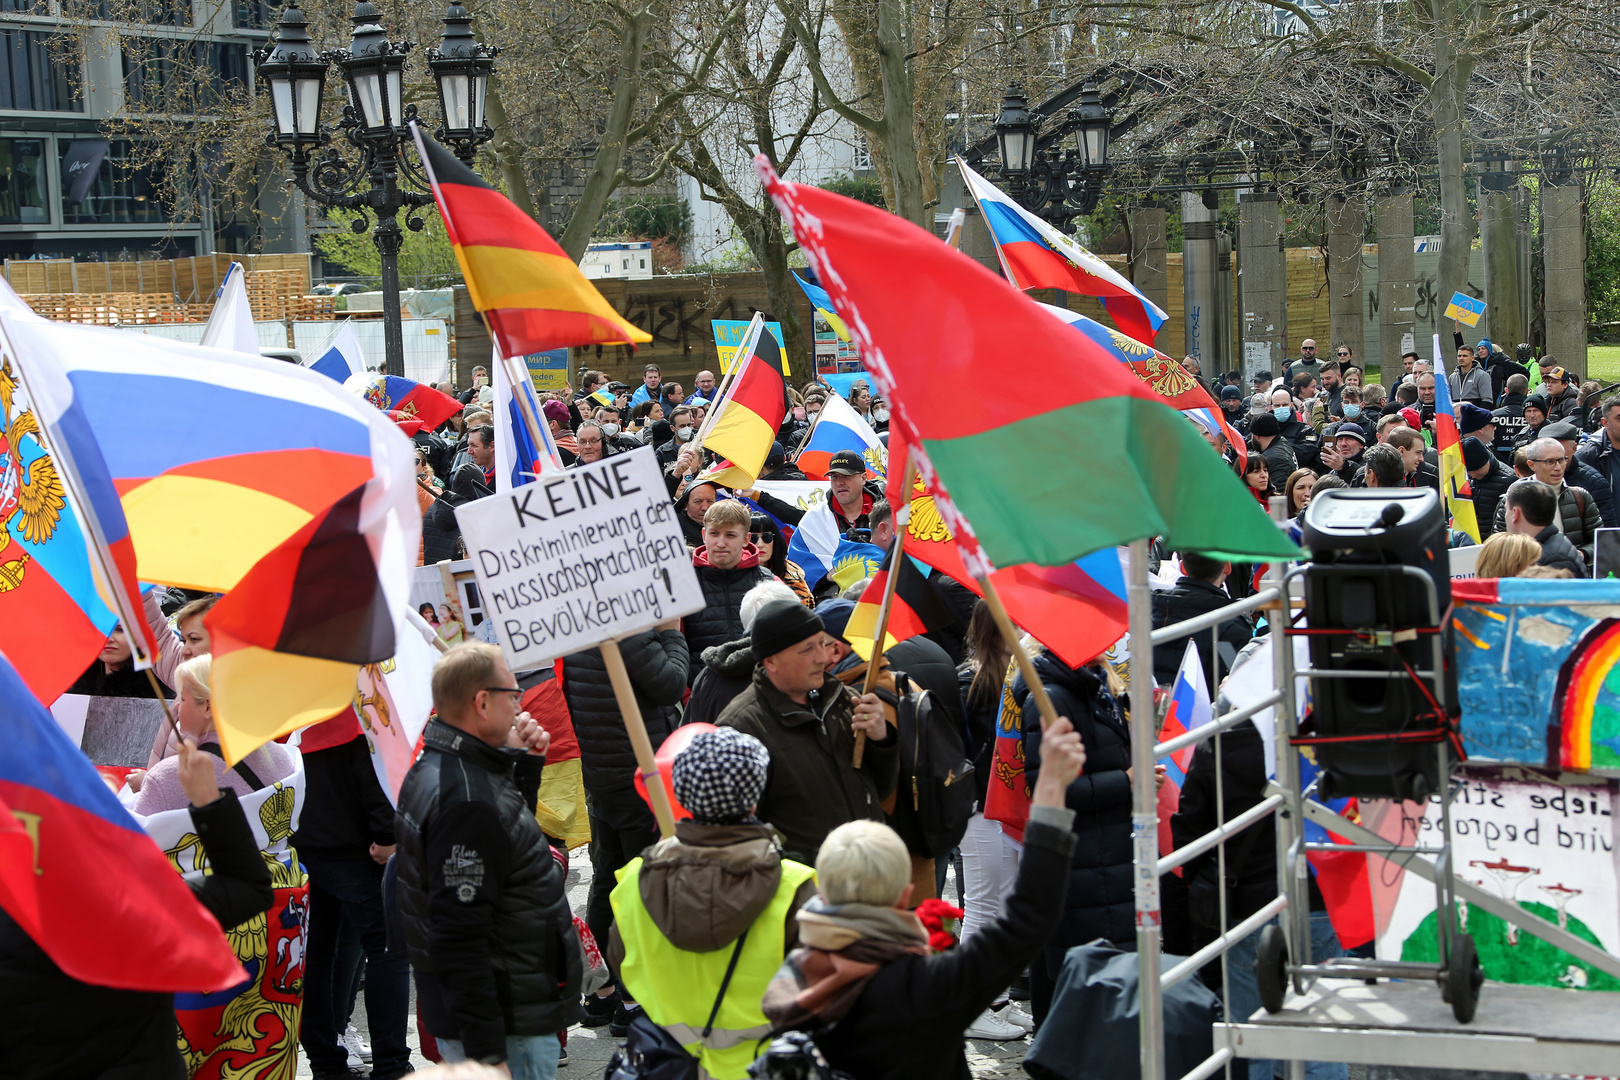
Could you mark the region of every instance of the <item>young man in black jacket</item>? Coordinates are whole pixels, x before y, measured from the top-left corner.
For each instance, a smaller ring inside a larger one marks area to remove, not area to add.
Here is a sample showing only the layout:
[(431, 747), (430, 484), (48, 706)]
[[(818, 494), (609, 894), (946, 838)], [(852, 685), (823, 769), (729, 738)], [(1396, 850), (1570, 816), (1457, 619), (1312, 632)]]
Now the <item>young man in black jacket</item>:
[(433, 672), (432, 691), (437, 716), (426, 728), (423, 752), (404, 779), (397, 808), (397, 898), (416, 984), (421, 1018), (446, 1060), (505, 1064), (514, 1078), (553, 1080), (561, 1047), (557, 1035), (578, 1017), (583, 961), (566, 895), (563, 875), (534, 816), (548, 734), (517, 705), (522, 692), (498, 649), (484, 643), (459, 645), (441, 657)]
[[(1233, 599), (1222, 587), (1232, 568), (1230, 563), (1222, 562), (1191, 552), (1183, 552), (1180, 557), (1183, 575), (1171, 590), (1153, 594), (1153, 624), (1155, 629), (1181, 622), (1232, 603)], [(1154, 646), (1154, 677), (1161, 685), (1173, 686), (1185, 652), (1187, 637)], [(1212, 644), (1210, 632), (1206, 630), (1192, 636), (1205, 669), (1206, 687), (1215, 689), (1227, 670), (1227, 663), (1217, 656)], [(1247, 644), (1254, 632), (1247, 617), (1240, 616), (1221, 622), (1218, 634), (1221, 644), (1230, 646), (1233, 656)]]

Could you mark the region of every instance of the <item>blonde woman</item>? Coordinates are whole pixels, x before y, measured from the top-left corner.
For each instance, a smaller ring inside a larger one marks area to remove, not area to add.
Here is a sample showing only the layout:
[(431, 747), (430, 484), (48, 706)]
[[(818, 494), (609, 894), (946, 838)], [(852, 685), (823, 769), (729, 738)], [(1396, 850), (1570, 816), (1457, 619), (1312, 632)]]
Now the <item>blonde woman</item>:
[(1513, 533), (1496, 533), (1486, 539), (1477, 561), (1476, 576), (1481, 579), (1521, 576), (1525, 570), (1535, 565), (1542, 555), (1542, 548), (1532, 537)]
[[(185, 661), (176, 668), (177, 696), (171, 709), (182, 736), (195, 741), (198, 748), (212, 755), (218, 787), (244, 796), (291, 775), (296, 770), (287, 748), (275, 742), (267, 743), (247, 755), (234, 768), (225, 764), (218, 744), (211, 697), (211, 655), (203, 654)], [(189, 802), (181, 782), (179, 757), (172, 756), (163, 759), (144, 774), (133, 809), (136, 814), (145, 816), (186, 807)]]

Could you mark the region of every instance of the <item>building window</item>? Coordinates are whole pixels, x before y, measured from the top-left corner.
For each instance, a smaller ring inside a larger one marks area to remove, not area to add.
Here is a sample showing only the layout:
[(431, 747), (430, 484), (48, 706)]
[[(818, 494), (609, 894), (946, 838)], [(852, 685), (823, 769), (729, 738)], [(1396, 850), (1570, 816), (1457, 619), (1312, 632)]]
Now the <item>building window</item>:
[(0, 12), (20, 14), (46, 15), (50, 14), (48, 0), (0, 0)]
[(230, 94), (243, 91), (248, 83), (247, 45), (210, 42), (182, 42), (165, 39), (130, 36), (122, 39), (122, 63), (127, 107), (133, 110), (187, 114), (205, 111)]
[(233, 7), (234, 25), (239, 28), (271, 30), (275, 21), (275, 7), (261, 0), (235, 0)]
[(67, 52), (60, 42), (52, 43), (52, 35), (17, 29), (0, 29), (0, 109), (14, 110), (83, 112), (84, 105), (79, 93), (79, 66), (76, 54)]
[[(160, 167), (132, 160), (132, 143), (124, 139), (112, 142), (85, 199), (75, 206), (64, 205), (64, 221), (68, 224), (139, 224), (162, 223), (172, 219), (171, 209), (161, 196), (163, 174)], [(67, 140), (58, 140), (59, 157), (65, 157), (68, 145)]]
[(49, 213), (45, 199), (45, 141), (40, 139), (0, 139), (0, 225), (44, 224), (49, 222)]
[[(138, 23), (154, 25), (190, 26), (192, 22), (192, 10), (190, 0), (136, 0), (132, 3), (114, 4), (113, 0), (63, 0), (63, 13), (71, 17), (129, 23)], [(10, 0), (19, 3), (26, 0)]]

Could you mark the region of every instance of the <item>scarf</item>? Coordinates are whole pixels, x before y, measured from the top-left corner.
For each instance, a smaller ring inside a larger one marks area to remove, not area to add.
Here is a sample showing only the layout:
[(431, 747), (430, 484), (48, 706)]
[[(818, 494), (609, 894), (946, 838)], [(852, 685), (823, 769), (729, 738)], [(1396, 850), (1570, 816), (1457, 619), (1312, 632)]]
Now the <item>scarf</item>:
[(846, 1014), (881, 966), (908, 955), (928, 955), (927, 933), (913, 912), (859, 903), (831, 905), (817, 895), (797, 915), (803, 946), (791, 952), (763, 995), (762, 1010), (776, 1030), (831, 1026)]

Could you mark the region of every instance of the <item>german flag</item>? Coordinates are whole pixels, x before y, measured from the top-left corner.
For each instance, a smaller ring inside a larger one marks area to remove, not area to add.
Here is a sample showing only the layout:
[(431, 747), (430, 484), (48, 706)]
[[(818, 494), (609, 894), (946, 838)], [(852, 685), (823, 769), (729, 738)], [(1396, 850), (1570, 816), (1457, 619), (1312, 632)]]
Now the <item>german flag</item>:
[(786, 398), (781, 349), (770, 332), (762, 328), (752, 353), (742, 361), (744, 365), (734, 378), (719, 406), (721, 411), (703, 442), (704, 447), (729, 461), (733, 486), (751, 484), (758, 476), (786, 414)]
[(360, 526), (365, 485), (361, 485), (322, 512), (259, 561), (208, 614), (205, 623), (212, 637), (215, 728), (226, 759), (234, 762), (268, 740), (331, 717), (354, 700), (358, 666), (387, 660), (396, 653), (393, 624), (370, 542)]
[(871, 660), (881, 606), (890, 572), (898, 573), (882, 649), (885, 653), (900, 642), (949, 625), (953, 618), (914, 559), (902, 555), (898, 571), (892, 570), (893, 550), (885, 557), (882, 569), (874, 575), (861, 596), (846, 625), (845, 638), (863, 660)]
[(652, 337), (628, 323), (615, 311), (545, 231), (535, 221), (413, 124), (412, 128), (427, 175), (474, 306), (483, 315), (504, 356), (523, 356), (562, 346), (647, 343)]

